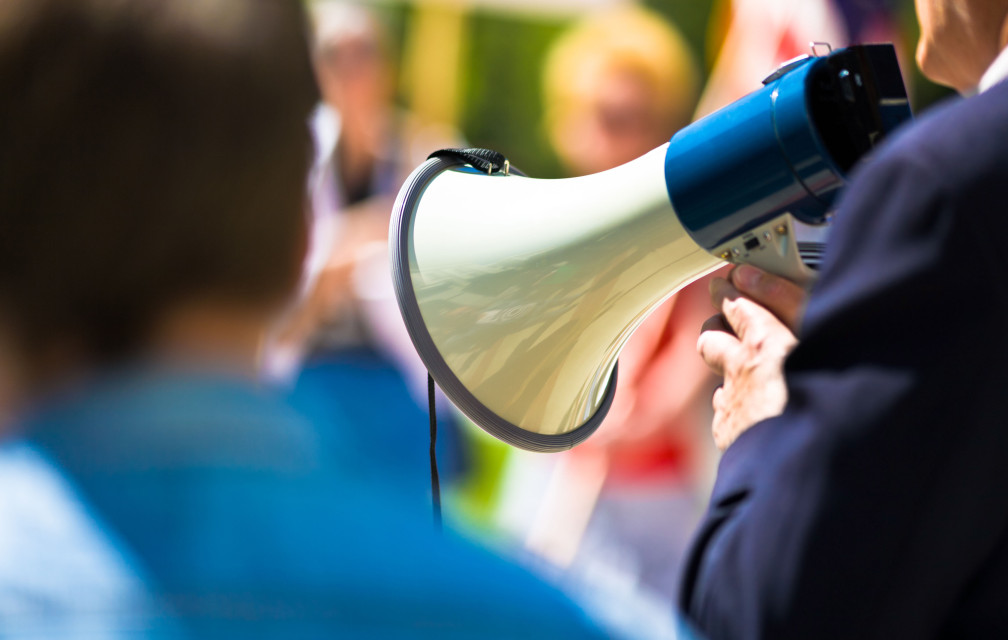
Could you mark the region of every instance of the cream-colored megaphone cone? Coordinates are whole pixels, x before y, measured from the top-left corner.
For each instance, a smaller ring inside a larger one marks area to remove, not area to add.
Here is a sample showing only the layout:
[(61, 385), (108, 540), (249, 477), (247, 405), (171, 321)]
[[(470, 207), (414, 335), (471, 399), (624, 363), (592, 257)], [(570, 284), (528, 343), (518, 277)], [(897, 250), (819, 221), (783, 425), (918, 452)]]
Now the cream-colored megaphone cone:
[(853, 164), (890, 130), (911, 116), (892, 45), (861, 45), (816, 58), (793, 61), (766, 79), (764, 88), (677, 133), (669, 143), (626, 165), (596, 175), (562, 180), (537, 180), (505, 171), (480, 172), (481, 158), (459, 154), (433, 157), (415, 171), (400, 192), (393, 214), (390, 243), (395, 290), (409, 333), (428, 370), (447, 396), (478, 425), (508, 443), (536, 451), (566, 450), (589, 436), (600, 424), (614, 395), (617, 356), (631, 334), (655, 307), (680, 288), (727, 261), (751, 263), (796, 280), (809, 280), (822, 246), (803, 246), (795, 240), (798, 224), (825, 225), (830, 205)]
[[(717, 267), (721, 262), (694, 242), (679, 223), (670, 205), (664, 177), (665, 146), (623, 166), (594, 176), (561, 180), (539, 180), (516, 175), (487, 176), (461, 164), (445, 170), (450, 161), (435, 159), (420, 167), (410, 180), (423, 190), (423, 197), (410, 206), (411, 193), (403, 191), (395, 210), (411, 209), (399, 234), (408, 239), (396, 271), (412, 284), (403, 311), (421, 316), (409, 324), (426, 364), (450, 399), (482, 426), (511, 444), (534, 450), (568, 448), (595, 430), (614, 392), (616, 358), (625, 341), (644, 318), (673, 291)], [(438, 178), (427, 183), (424, 173), (436, 173)], [(426, 327), (426, 335), (415, 335), (419, 327)]]

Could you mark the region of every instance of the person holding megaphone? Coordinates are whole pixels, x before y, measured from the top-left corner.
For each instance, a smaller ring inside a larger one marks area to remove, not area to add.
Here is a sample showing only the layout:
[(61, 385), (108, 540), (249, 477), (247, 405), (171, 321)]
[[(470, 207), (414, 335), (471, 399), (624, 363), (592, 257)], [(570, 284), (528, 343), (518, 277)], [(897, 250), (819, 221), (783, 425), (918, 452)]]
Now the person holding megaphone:
[(999, 367), (1008, 356), (1003, 317), (1008, 302), (1001, 242), (1008, 234), (1008, 144), (1008, 0), (916, 0), (921, 32), (916, 59), (927, 77), (973, 97), (949, 102), (902, 131), (857, 171), (839, 207), (820, 275), (809, 296), (787, 281), (745, 265), (711, 285), (711, 298), (720, 314), (706, 324), (697, 345), (706, 362), (726, 379), (713, 398), (715, 439), (724, 452), (707, 515), (698, 532), (684, 573), (680, 604), (695, 627), (710, 638), (873, 638), (1006, 637), (1008, 628), (1008, 493), (1001, 490), (1008, 454), (1003, 402), (1005, 383)]

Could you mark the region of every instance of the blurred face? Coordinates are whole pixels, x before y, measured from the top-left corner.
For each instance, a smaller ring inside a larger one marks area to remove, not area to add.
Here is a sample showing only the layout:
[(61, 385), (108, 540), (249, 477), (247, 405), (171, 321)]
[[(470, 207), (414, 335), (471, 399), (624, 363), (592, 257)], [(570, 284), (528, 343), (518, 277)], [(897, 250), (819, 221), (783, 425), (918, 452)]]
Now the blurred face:
[(633, 160), (665, 142), (671, 134), (667, 129), (667, 119), (658, 112), (652, 92), (646, 81), (632, 73), (615, 70), (592, 76), (591, 83), (582, 88), (580, 103), (563, 124), (556, 140), (559, 154), (572, 173), (579, 175), (594, 173), (612, 168)]
[(916, 53), (917, 62), (924, 74), (933, 81), (952, 87), (962, 92), (968, 91), (975, 87), (986, 69), (993, 61), (1001, 49), (1005, 18), (1008, 13), (1008, 0), (915, 0), (921, 34)]
[(317, 75), (324, 100), (346, 116), (380, 112), (391, 98), (391, 70), (379, 43), (371, 36), (364, 34), (354, 37), (349, 37), (337, 43), (333, 43), (323, 48), (317, 61)]

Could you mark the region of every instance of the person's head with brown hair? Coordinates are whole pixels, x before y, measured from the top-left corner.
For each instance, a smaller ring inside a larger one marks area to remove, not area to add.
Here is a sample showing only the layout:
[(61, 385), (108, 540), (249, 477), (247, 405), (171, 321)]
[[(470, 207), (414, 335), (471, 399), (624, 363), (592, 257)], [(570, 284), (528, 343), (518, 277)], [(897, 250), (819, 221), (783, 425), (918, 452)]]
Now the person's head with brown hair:
[(658, 146), (689, 121), (697, 99), (699, 78), (694, 56), (679, 31), (652, 11), (640, 7), (624, 5), (598, 12), (577, 23), (562, 35), (549, 52), (543, 77), (547, 128), (553, 147), (570, 170), (578, 174), (594, 173), (627, 162)]
[(305, 242), (305, 179), (312, 153), (307, 119), (318, 98), (310, 62), (306, 20), (300, 0), (5, 0), (0, 5), (0, 316), (30, 367), (61, 349), (90, 364), (135, 356), (175, 311), (207, 305), (261, 314), (280, 308), (297, 284)]

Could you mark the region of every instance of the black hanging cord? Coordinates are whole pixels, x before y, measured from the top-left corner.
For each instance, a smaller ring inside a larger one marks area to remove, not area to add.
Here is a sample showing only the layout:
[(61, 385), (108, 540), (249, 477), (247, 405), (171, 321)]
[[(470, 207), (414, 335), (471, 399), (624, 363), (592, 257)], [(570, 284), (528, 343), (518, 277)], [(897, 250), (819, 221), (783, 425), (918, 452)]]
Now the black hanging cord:
[[(473, 148), (451, 148), (438, 150), (431, 154), (428, 158), (448, 157), (456, 159), (470, 165), (478, 170), (491, 174), (499, 172), (508, 173), (511, 168), (507, 159), (503, 154), (493, 150)], [(430, 457), (432, 500), (434, 522), (436, 527), (439, 531), (442, 526), (442, 518), (439, 480), (435, 450), (437, 430), (435, 399), (435, 384), (432, 376), (428, 372), (428, 391), (430, 426)]]
[(433, 514), (435, 527), (440, 530), (442, 526), (442, 519), (440, 493), (439, 478), (437, 466), (435, 444), (436, 446), (437, 428), (435, 401), (435, 384), (432, 377), (428, 372), (428, 392), (430, 423), (430, 447), (429, 451), (430, 459)]

